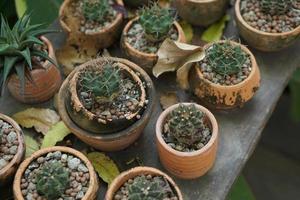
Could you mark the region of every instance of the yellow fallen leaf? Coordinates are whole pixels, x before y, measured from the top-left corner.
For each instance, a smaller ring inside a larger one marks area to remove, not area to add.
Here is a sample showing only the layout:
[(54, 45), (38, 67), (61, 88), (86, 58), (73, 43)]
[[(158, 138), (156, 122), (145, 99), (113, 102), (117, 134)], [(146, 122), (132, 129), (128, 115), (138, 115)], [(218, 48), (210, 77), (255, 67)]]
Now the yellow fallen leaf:
[(103, 180), (104, 181), (109, 184), (120, 174), (119, 170), (117, 166), (114, 162), (113, 160), (112, 160), (107, 156), (103, 153), (97, 152), (91, 152), (90, 154), (89, 152), (87, 156), (89, 160), (90, 160), (98, 174)]
[(162, 107), (164, 110), (173, 105), (178, 103), (178, 99), (176, 93), (177, 92), (166, 92), (168, 93), (163, 93), (160, 98), (160, 103)]
[(180, 21), (179, 22), (179, 23), (181, 26), (185, 35), (187, 43), (190, 43), (192, 41), (194, 33), (193, 35), (193, 28), (187, 21), (183, 20), (182, 20)]
[(201, 37), (202, 40), (206, 42), (215, 42), (220, 40), (223, 34), (223, 31), (225, 27), (226, 23), (226, 22), (230, 20), (230, 16), (228, 15), (224, 15), (222, 19), (208, 27), (203, 33)]
[(49, 130), (51, 126), (57, 123), (60, 119), (59, 115), (53, 110), (49, 109), (37, 108), (30, 108), (23, 111), (17, 113), (12, 116), (13, 119), (19, 124), (23, 127), (27, 128), (31, 128), (34, 127), (37, 132), (40, 132), (45, 135)]
[(32, 154), (40, 149), (39, 144), (34, 138), (30, 136), (25, 134), (24, 136), (26, 149), (25, 157), (27, 158), (31, 156)]
[(51, 127), (51, 128), (47, 133), (44, 138), (42, 142), (41, 148), (50, 147), (55, 146), (57, 142), (62, 141), (67, 135), (71, 133), (71, 132), (66, 126), (63, 121), (60, 121)]

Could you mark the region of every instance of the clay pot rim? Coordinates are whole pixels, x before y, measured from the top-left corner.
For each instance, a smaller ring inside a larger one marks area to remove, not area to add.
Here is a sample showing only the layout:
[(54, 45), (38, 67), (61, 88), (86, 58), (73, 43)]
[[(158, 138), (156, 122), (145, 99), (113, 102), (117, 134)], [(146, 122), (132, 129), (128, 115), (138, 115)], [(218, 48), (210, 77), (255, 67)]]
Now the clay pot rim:
[[(206, 108), (198, 104), (194, 103), (179, 103), (174, 105), (173, 105), (168, 108), (161, 113), (156, 123), (156, 134), (157, 142), (159, 142), (161, 146), (169, 152), (178, 156), (183, 157), (193, 157), (201, 154), (205, 152), (209, 149), (211, 148), (211, 147), (217, 139), (219, 130), (217, 121), (213, 114)], [(205, 114), (208, 118), (211, 124), (212, 128), (212, 135), (209, 141), (205, 146), (200, 149), (196, 151), (190, 152), (184, 152), (178, 151), (169, 146), (164, 140), (162, 136), (162, 131), (164, 123), (166, 118), (170, 113), (171, 112), (181, 104), (186, 105), (194, 105), (200, 110), (205, 113)]]
[[(230, 88), (240, 88), (247, 83), (253, 78), (256, 73), (256, 70), (260, 71), (255, 58), (252, 52), (244, 45), (230, 40), (230, 43), (237, 46), (240, 46), (244, 52), (250, 56), (251, 64), (252, 69), (250, 73), (246, 79), (239, 83), (234, 85), (228, 85), (230, 86), (224, 85), (216, 84), (205, 78), (204, 78), (203, 74), (199, 68), (199, 67), (198, 63), (195, 67), (196, 67), (196, 71), (199, 77), (204, 81), (210, 85), (217, 88), (229, 89)], [(213, 43), (209, 43), (204, 46), (203, 49), (205, 50), (215, 43), (213, 41)], [(216, 43), (222, 43), (226, 42), (225, 40), (221, 40), (217, 42)]]
[[(105, 141), (118, 140), (126, 137), (132, 134), (134, 129), (142, 124), (146, 117), (148, 113), (152, 112), (155, 104), (155, 90), (153, 82), (149, 76), (144, 70), (134, 63), (128, 60), (121, 58), (111, 57), (110, 59), (124, 63), (131, 63), (134, 70), (135, 70), (141, 74), (140, 77), (143, 77), (143, 79), (147, 84), (147, 95), (149, 102), (146, 107), (146, 108), (141, 116), (141, 118), (127, 128), (118, 132), (109, 134), (100, 134), (92, 133), (78, 126), (69, 116), (66, 110), (65, 103), (66, 98), (65, 93), (67, 90), (69, 80), (72, 78), (74, 71), (72, 71), (69, 75), (64, 81), (59, 91), (58, 96), (58, 110), (61, 117), (64, 122), (69, 129), (73, 130), (75, 128), (80, 130), (80, 134), (85, 136), (89, 138), (94, 138)], [(74, 134), (79, 134), (79, 133), (74, 132)], [(97, 58), (100, 59), (102, 58)]]
[(87, 110), (82, 103), (79, 98), (78, 92), (77, 89), (77, 81), (82, 71), (88, 67), (98, 65), (96, 66), (100, 68), (104, 66), (99, 64), (102, 62), (102, 64), (107, 61), (113, 61), (120, 64), (118, 67), (121, 68), (126, 71), (131, 75), (131, 77), (136, 83), (139, 87), (141, 91), (140, 99), (138, 107), (140, 108), (134, 113), (130, 113), (132, 114), (125, 118), (128, 120), (134, 119), (133, 118), (138, 115), (142, 108), (144, 107), (146, 98), (146, 92), (141, 79), (140, 78), (136, 73), (130, 66), (118, 61), (112, 60), (108, 57), (109, 58), (102, 58), (95, 60), (91, 60), (75, 68), (77, 69), (72, 73), (72, 77), (69, 82), (69, 90), (71, 94), (71, 100), (74, 104), (75, 109), (76, 113), (81, 111), (84, 115), (90, 119), (98, 119), (98, 122), (104, 124), (109, 123), (112, 121), (107, 121), (103, 119), (99, 118), (93, 113)]
[[(92, 36), (104, 33), (109, 31), (115, 26), (122, 21), (123, 17), (123, 15), (122, 13), (118, 13), (116, 17), (108, 26), (104, 27), (100, 30), (96, 32), (88, 33), (89, 34), (84, 33), (84, 35), (90, 35)], [(65, 21), (63, 20), (65, 7), (70, 5), (69, 4), (74, 0), (64, 0), (64, 1), (59, 10), (59, 21), (62, 27), (65, 31), (69, 33), (73, 31), (78, 31), (76, 30), (71, 30), (71, 29)], [(124, 4), (122, 0), (115, 0), (117, 4), (121, 5), (119, 6), (124, 6)]]
[(83, 162), (84, 162), (89, 171), (90, 177), (88, 190), (87, 191), (82, 199), (83, 200), (90, 200), (87, 198), (92, 195), (93, 191), (93, 187), (96, 185), (97, 181), (97, 176), (95, 173), (93, 166), (86, 156), (80, 152), (72, 148), (63, 146), (53, 146), (55, 147), (50, 147), (41, 149), (35, 152), (28, 158), (23, 161), (19, 167), (16, 173), (13, 184), (13, 190), (15, 198), (20, 199), (24, 199), (24, 198), (21, 191), (21, 186), (20, 188), (22, 176), (25, 171), (30, 164), (39, 157), (46, 154), (50, 152), (60, 151), (61, 152), (70, 154), (77, 157), (78, 158)]
[(186, 1), (200, 4), (206, 3), (210, 3), (215, 2), (220, 0), (200, 0), (202, 1), (196, 0), (186, 0)]
[(235, 11), (236, 19), (241, 22), (242, 25), (249, 30), (258, 34), (266, 36), (275, 37), (285, 36), (294, 34), (296, 35), (300, 33), (300, 25), (292, 30), (287, 32), (279, 33), (272, 33), (266, 32), (259, 30), (258, 30), (251, 26), (245, 21), (241, 15), (240, 8), (240, 6), (241, 0), (236, 0), (235, 7)]
[(14, 129), (17, 134), (19, 144), (18, 147), (17, 152), (14, 156), (13, 158), (4, 168), (0, 169), (0, 176), (2, 176), (4, 175), (6, 171), (8, 171), (17, 163), (20, 158), (21, 161), (25, 153), (25, 151), (24, 138), (23, 133), (19, 125), (11, 118), (4, 114), (0, 113), (0, 119), (1, 119), (6, 122), (10, 124)]
[(177, 185), (174, 181), (170, 176), (163, 172), (158, 169), (152, 167), (142, 166), (144, 167), (139, 166), (141, 167), (135, 167), (123, 172), (116, 177), (111, 184), (110, 184), (105, 197), (105, 200), (112, 200), (115, 193), (120, 187), (118, 187), (119, 182), (121, 185), (119, 186), (122, 186), (128, 179), (144, 174), (144, 175), (149, 173), (150, 174), (154, 174), (156, 175), (165, 177), (170, 184), (171, 184), (177, 194), (179, 200), (183, 200), (183, 197), (181, 191)]
[[(126, 36), (133, 23), (137, 21), (139, 18), (139, 16), (138, 16), (133, 19), (132, 19), (128, 22), (124, 28), (122, 33), (122, 37), (124, 37), (124, 41), (124, 45), (131, 51), (138, 55), (140, 55), (144, 57), (149, 57), (155, 59), (156, 59), (157, 55), (157, 53), (147, 53), (140, 51), (136, 49), (128, 43), (126, 39), (125, 38), (128, 36)], [(174, 25), (178, 33), (178, 37), (177, 42), (181, 41), (185, 41), (185, 36), (182, 29), (180, 25), (176, 20), (173, 25)]]

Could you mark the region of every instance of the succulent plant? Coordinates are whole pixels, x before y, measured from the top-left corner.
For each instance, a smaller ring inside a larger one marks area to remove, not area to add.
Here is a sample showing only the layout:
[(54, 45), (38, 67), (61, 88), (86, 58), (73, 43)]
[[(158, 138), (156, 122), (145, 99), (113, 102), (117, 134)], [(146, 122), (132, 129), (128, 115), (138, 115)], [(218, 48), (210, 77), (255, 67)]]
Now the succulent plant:
[(230, 43), (228, 40), (223, 43), (214, 43), (211, 47), (206, 50), (206, 56), (208, 64), (213, 70), (219, 74), (224, 75), (230, 75), (235, 74), (241, 71), (243, 65), (246, 61), (247, 59), (247, 55), (242, 49), (239, 45), (235, 45)]
[(163, 40), (167, 37), (169, 32), (173, 25), (175, 19), (174, 14), (170, 9), (158, 7), (160, 6), (156, 3), (152, 3), (149, 7), (145, 7), (139, 10), (139, 22), (141, 25), (144, 31), (146, 36), (149, 40), (154, 42)]
[(81, 83), (83, 91), (91, 92), (95, 99), (97, 103), (106, 102), (111, 102), (118, 96), (120, 92), (121, 82), (121, 78), (120, 73), (118, 68), (110, 63), (106, 63), (103, 67), (99, 74), (94, 71), (86, 71), (82, 77)]
[(166, 122), (166, 126), (169, 134), (176, 140), (181, 144), (185, 146), (191, 146), (198, 142), (202, 140), (203, 137), (202, 132), (203, 131), (207, 128), (204, 122), (204, 117), (205, 117), (204, 113), (200, 110), (196, 108), (196, 106), (192, 104), (190, 105), (185, 105), (181, 104), (171, 112), (168, 117)]
[[(47, 60), (56, 65), (55, 61), (49, 58), (48, 54), (39, 48), (45, 44), (40, 40), (40, 36), (54, 31), (47, 30), (42, 28), (43, 26), (42, 24), (30, 25), (30, 14), (24, 14), (15, 24), (11, 30), (6, 19), (2, 15), (1, 18), (0, 41), (0, 88), (2, 88), (2, 93), (7, 82), (7, 79), (11, 74), (16, 73), (20, 80), (22, 86), (23, 92), (24, 90), (25, 79), (27, 78), (32, 81), (30, 71), (33, 70), (32, 62), (37, 62), (34, 58), (38, 57), (43, 58)], [(37, 66), (41, 63), (36, 63)]]
[(85, 18), (89, 21), (95, 21), (101, 23), (105, 22), (107, 15), (111, 12), (112, 8), (112, 6), (110, 5), (108, 0), (84, 0), (83, 2), (82, 11)]
[(69, 171), (58, 161), (54, 161), (44, 165), (37, 173), (36, 178), (36, 184), (37, 192), (41, 195), (45, 197), (50, 200), (58, 199), (64, 192), (69, 185)]
[(163, 177), (154, 177), (151, 179), (147, 179), (146, 175), (140, 175), (142, 176), (135, 177), (133, 181), (133, 183), (129, 184), (128, 189), (128, 200), (161, 200), (165, 199), (173, 192), (168, 183)]
[(266, 13), (273, 15), (281, 15), (286, 13), (290, 10), (292, 6), (293, 0), (261, 0), (260, 2), (260, 6), (262, 10)]

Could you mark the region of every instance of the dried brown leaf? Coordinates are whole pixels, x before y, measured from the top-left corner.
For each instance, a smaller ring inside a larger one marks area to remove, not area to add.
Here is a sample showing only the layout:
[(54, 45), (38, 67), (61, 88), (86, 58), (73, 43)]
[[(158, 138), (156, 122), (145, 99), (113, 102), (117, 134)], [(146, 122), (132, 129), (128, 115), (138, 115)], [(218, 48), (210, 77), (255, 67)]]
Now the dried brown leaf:
[(168, 93), (163, 93), (160, 98), (160, 103), (163, 109), (164, 110), (173, 105), (178, 103), (178, 98), (176, 92), (166, 92)]

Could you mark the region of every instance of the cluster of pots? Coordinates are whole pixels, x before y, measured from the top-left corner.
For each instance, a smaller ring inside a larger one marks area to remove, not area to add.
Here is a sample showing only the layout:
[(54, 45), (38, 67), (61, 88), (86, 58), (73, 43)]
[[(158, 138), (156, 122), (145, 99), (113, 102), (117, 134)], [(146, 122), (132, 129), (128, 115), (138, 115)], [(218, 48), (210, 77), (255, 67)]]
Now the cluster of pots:
[[(69, 129), (81, 140), (96, 149), (104, 151), (118, 151), (126, 148), (135, 142), (142, 133), (150, 118), (156, 102), (156, 95), (154, 86), (149, 74), (157, 60), (157, 54), (143, 53), (132, 47), (125, 39), (129, 29), (138, 18), (134, 18), (124, 27), (121, 39), (121, 47), (129, 60), (111, 57), (94, 59), (75, 68), (61, 84), (62, 80), (59, 70), (49, 62), (44, 63), (46, 70), (35, 70), (31, 72), (36, 85), (29, 83), (25, 85), (25, 93), (21, 95), (17, 92), (20, 88), (20, 82), (15, 75), (11, 76), (8, 83), (8, 89), (15, 98), (25, 103), (35, 103), (49, 100), (59, 89), (58, 98), (58, 110), (62, 119)], [(101, 68), (107, 59), (112, 62), (120, 63), (131, 77), (139, 84), (140, 90), (146, 96), (143, 100), (143, 109), (138, 119), (131, 121), (118, 120), (105, 123), (100, 123), (85, 109), (78, 97), (76, 84), (81, 71), (95, 65)], [(162, 112), (157, 121), (155, 129), (156, 133), (156, 143), (161, 163), (169, 172), (177, 177), (185, 179), (194, 179), (202, 176), (212, 168), (216, 158), (218, 143), (218, 124), (213, 114), (206, 108), (200, 105), (192, 103), (182, 103), (186, 105), (193, 105), (205, 114), (208, 119), (208, 124), (212, 133), (211, 137), (207, 144), (199, 150), (191, 152), (181, 152), (170, 147), (162, 137), (163, 127), (167, 117), (179, 104), (173, 105)], [(230, 86), (215, 84), (205, 78), (199, 67), (193, 67), (189, 77), (191, 88), (205, 107), (220, 109), (230, 109), (242, 106), (253, 97), (260, 85), (260, 72), (254, 56), (246, 46), (231, 41), (231, 45), (238, 46), (250, 57), (252, 71), (247, 78), (238, 84)], [(99, 184), (96, 174), (89, 160), (82, 153), (67, 147), (53, 147), (39, 150), (22, 162), (25, 153), (24, 138), (22, 131), (15, 121), (5, 115), (0, 114), (0, 119), (10, 124), (18, 135), (18, 151), (8, 165), (0, 170), (0, 185), (6, 184), (15, 173), (13, 189), (15, 199), (24, 199), (21, 188), (23, 175), (30, 164), (38, 158), (52, 152), (58, 151), (72, 155), (78, 158), (87, 166), (89, 175), (89, 188), (82, 199), (96, 199)], [(70, 13), (70, 5), (73, 0), (65, 0), (59, 12), (61, 26), (68, 34), (70, 38), (75, 39), (79, 45), (90, 43), (99, 49), (111, 46), (118, 38), (122, 28), (123, 15), (119, 13), (111, 24), (99, 32), (88, 34), (80, 32)], [(300, 26), (292, 31), (284, 33), (266, 33), (255, 29), (246, 23), (240, 13), (240, 0), (237, 0), (235, 6), (236, 22), (241, 35), (251, 46), (263, 51), (274, 51), (282, 49), (292, 44), (300, 34)], [(228, 0), (207, 0), (203, 1), (189, 0), (177, 0), (173, 2), (179, 15), (193, 25), (206, 26), (215, 22), (225, 13)], [(162, 176), (172, 185), (179, 200), (183, 199), (182, 194), (173, 180), (166, 174), (156, 169), (148, 167), (137, 167), (119, 175), (109, 187), (106, 196), (106, 200), (112, 200), (116, 192), (126, 181), (142, 174)], [(178, 33), (178, 42), (186, 42), (183, 30), (176, 21), (174, 25)], [(138, 6), (148, 3), (149, 1), (126, 0), (125, 5)], [(50, 57), (55, 59), (54, 51), (51, 43), (45, 38), (41, 38), (48, 47)], [(117, 0), (118, 5), (123, 6), (123, 0)], [(207, 49), (213, 44), (207, 44), (202, 48)]]

